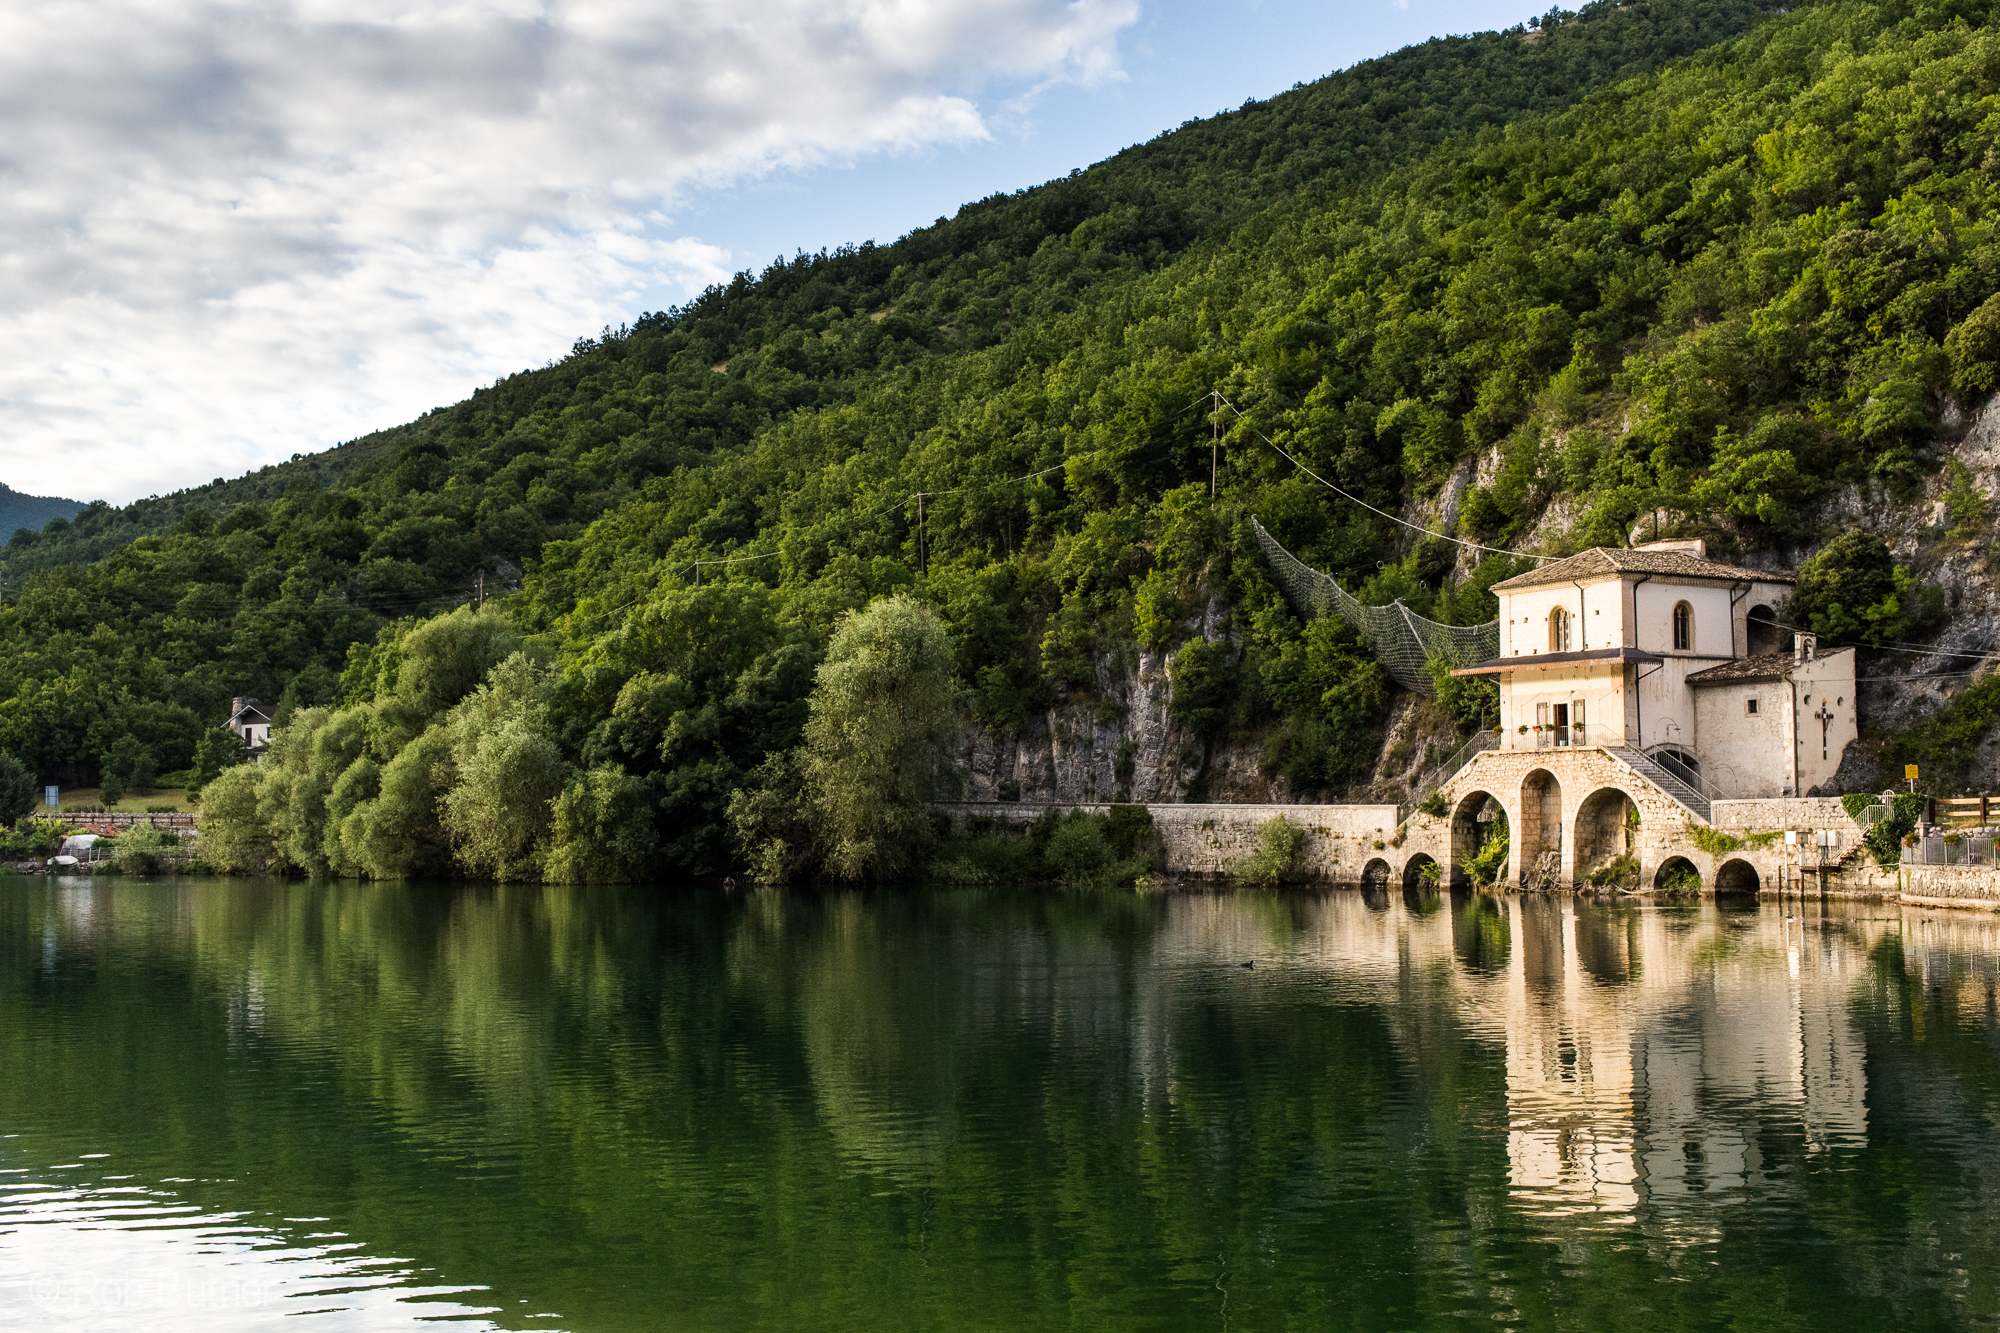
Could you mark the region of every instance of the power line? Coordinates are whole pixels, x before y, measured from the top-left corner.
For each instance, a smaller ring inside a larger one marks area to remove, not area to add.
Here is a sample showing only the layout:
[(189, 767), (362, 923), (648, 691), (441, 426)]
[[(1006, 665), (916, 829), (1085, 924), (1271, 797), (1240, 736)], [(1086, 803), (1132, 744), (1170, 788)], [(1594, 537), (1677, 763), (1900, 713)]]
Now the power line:
[[(1918, 656), (1932, 656), (1972, 661), (1982, 663), (2000, 661), (2000, 655), (1992, 652), (1961, 652), (1895, 641), (1882, 645), (1874, 645), (1850, 643), (1832, 645), (1836, 647), (1866, 648), (1872, 651), (1897, 652)], [(1818, 633), (1809, 627), (1795, 625), (1773, 619), (1770, 623), (1777, 627), (1801, 633)], [(1868, 678), (1873, 679), (1915, 679), (1918, 673), (1903, 676)], [(1967, 673), (1920, 673), (1925, 674), (1976, 674)]]
[(1315, 480), (1348, 501), (1405, 527), (1466, 548), (1539, 561), (1555, 560), (1560, 557), (1520, 552), (1505, 548), (1497, 548), (1453, 537), (1411, 522), (1368, 503), (1328, 481), (1266, 436), (1237, 408), (1217, 390), (1211, 390), (1214, 400), (1227, 408), (1267, 445)]

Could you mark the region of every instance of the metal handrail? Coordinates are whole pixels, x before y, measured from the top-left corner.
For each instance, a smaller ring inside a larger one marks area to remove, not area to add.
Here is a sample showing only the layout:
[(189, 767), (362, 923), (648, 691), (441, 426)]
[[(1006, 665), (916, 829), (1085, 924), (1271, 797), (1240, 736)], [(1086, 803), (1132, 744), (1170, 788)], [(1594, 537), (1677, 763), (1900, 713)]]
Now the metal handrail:
[(1498, 748), (1503, 734), (1496, 730), (1483, 730), (1476, 733), (1443, 763), (1428, 770), (1420, 784), (1424, 795), (1416, 802), (1419, 806), (1426, 800), (1478, 753), (1486, 749)]
[(1687, 785), (1709, 802), (1728, 799), (1709, 783), (1696, 771), (1668, 752), (1662, 751), (1644, 756), (1658, 764), (1671, 776)]
[(1502, 734), (1497, 730), (1482, 730), (1474, 735), (1440, 766), (1439, 770), (1447, 777), (1456, 773), (1476, 754), (1490, 748), (1497, 748)]

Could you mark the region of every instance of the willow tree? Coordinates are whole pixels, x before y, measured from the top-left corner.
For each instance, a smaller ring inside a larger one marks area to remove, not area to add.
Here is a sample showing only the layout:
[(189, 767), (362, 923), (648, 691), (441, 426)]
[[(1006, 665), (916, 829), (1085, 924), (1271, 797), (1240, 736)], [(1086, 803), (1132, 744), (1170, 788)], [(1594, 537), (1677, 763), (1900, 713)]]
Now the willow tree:
[(947, 789), (958, 732), (952, 649), (945, 627), (930, 609), (904, 595), (879, 600), (841, 620), (816, 676), (805, 733), (805, 786), (811, 821), (828, 870), (843, 879), (892, 878), (909, 869), (933, 835), (929, 806)]

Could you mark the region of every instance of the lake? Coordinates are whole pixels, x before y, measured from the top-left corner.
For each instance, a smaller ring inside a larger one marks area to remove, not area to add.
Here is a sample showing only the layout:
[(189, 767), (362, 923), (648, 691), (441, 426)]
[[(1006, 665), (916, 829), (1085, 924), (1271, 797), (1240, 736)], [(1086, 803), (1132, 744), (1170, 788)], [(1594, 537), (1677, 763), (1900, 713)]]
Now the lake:
[(755, 892), (0, 878), (0, 1328), (394, 1330), (445, 1318), (471, 1328), (606, 1330), (1972, 1328), (2000, 1315), (2000, 919), (1869, 904), (1634, 906), (1575, 899), (1366, 893), (1081, 895), (1047, 891)]

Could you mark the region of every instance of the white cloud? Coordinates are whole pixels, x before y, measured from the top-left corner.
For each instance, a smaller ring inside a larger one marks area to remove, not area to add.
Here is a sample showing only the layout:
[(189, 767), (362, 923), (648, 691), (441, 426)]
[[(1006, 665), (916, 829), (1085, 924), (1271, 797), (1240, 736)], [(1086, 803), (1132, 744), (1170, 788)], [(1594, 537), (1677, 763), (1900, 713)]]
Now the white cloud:
[(1060, 80), (1091, 84), (1117, 75), (1117, 36), (1137, 18), (1138, 0), (700, 0), (450, 3), (59, 0), (0, 13), (0, 480), (26, 491), (121, 499), (229, 473), (399, 421), (563, 350), (574, 337), (631, 315), (644, 292), (690, 292), (729, 273), (736, 256), (659, 224), (690, 191), (777, 169), (986, 137), (980, 97)]

